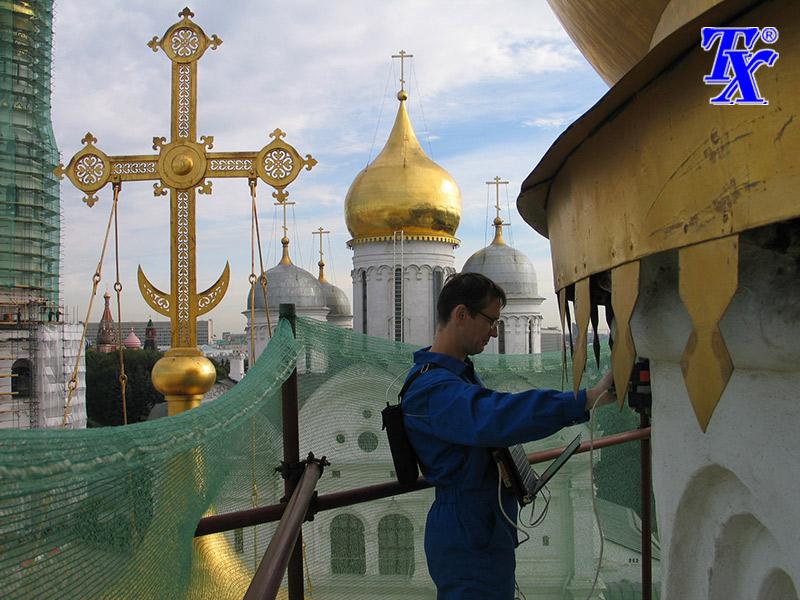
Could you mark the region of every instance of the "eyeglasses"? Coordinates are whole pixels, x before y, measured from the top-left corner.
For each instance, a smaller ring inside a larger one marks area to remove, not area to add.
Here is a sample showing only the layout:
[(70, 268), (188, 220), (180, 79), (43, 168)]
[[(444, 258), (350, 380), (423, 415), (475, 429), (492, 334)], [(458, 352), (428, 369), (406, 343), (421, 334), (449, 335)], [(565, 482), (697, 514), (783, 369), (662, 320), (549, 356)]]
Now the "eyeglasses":
[(481, 311), (478, 311), (479, 314), (483, 316), (489, 321), (490, 325), (490, 329), (496, 329), (498, 326), (500, 322), (500, 318), (495, 319), (486, 314)]

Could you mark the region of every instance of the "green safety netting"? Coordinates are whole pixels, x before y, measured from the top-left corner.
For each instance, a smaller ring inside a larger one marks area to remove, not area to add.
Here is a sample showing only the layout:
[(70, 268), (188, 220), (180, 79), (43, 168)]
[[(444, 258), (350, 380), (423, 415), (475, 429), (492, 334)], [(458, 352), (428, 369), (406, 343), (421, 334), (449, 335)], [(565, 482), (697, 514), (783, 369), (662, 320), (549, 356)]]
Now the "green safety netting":
[(57, 306), (60, 262), (60, 215), (58, 179), (52, 172), (59, 162), (50, 116), (51, 81), (50, 72), (52, 44), (52, 0), (29, 0), (24, 2), (0, 1), (0, 288), (25, 290), (47, 302), (48, 308)]
[[(192, 539), (199, 517), (278, 503), (283, 495), (283, 481), (275, 469), (283, 458), (279, 389), (294, 367), (298, 372), (301, 455), (325, 456), (330, 461), (317, 486), (320, 495), (394, 480), (393, 466), (379, 418), (387, 397), (394, 402), (416, 347), (355, 333), (322, 322), (298, 318), (296, 340), (287, 321), (282, 319), (271, 342), (244, 379), (225, 395), (183, 414), (125, 427), (85, 430), (0, 430), (0, 598), (241, 598), (277, 524), (269, 524)], [(425, 490), (319, 513), (303, 527), (306, 598), (436, 598), (425, 565), (423, 542), (425, 517), (433, 491)], [(574, 456), (549, 486), (552, 499), (546, 519), (518, 549), (518, 581), (527, 598), (584, 598), (594, 579), (601, 542), (594, 519), (588, 454)], [(640, 571), (636, 508), (614, 494), (624, 489), (637, 496), (638, 447), (629, 443), (630, 452), (615, 459), (611, 469), (602, 469), (606, 454), (595, 452), (600, 517), (606, 523), (603, 566), (594, 597), (614, 598), (614, 590), (634, 589)], [(513, 391), (533, 387), (562, 388), (561, 353), (523, 356), (481, 355), (474, 360), (487, 386)], [(603, 408), (596, 435), (635, 428), (635, 414), (612, 407)], [(528, 450), (559, 446), (579, 432), (589, 439), (588, 424), (532, 444)], [(600, 371), (590, 358), (584, 382), (598, 379)], [(532, 519), (527, 510), (521, 520)]]

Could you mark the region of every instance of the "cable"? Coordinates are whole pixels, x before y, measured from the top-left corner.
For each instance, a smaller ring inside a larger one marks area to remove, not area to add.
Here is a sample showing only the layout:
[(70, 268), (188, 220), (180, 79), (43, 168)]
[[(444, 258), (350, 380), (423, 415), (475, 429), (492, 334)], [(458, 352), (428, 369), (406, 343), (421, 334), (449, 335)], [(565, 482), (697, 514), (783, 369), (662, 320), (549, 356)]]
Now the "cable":
[[(524, 539), (518, 542), (516, 547), (518, 547), (530, 539), (530, 534), (524, 529), (520, 527), (509, 517), (504, 508), (502, 502), (502, 476), (500, 463), (497, 463), (498, 477), (498, 484), (497, 493), (498, 505), (502, 515), (512, 526), (516, 530), (524, 535)], [(518, 583), (515, 578), (515, 600), (527, 600)]]
[(600, 552), (594, 579), (592, 586), (585, 599), (590, 600), (596, 586), (599, 577), (604, 551), (604, 535), (597, 506), (594, 484), (594, 462), (593, 458), (594, 446), (594, 428), (595, 408), (598, 402), (604, 395), (608, 393), (608, 390), (604, 390), (595, 400), (592, 406), (590, 417), (590, 444), (589, 449), (590, 471), (590, 486), (592, 497), (592, 506), (600, 537)]
[(527, 600), (526, 596), (525, 595), (522, 591), (517, 581), (515, 579), (515, 600)]
[(527, 531), (516, 524), (509, 516), (506, 512), (503, 506), (501, 493), (502, 487), (502, 476), (500, 463), (497, 463), (498, 477), (498, 490), (497, 492), (498, 504), (500, 511), (503, 516), (512, 526), (512, 527), (525, 536), (523, 540), (518, 542), (517, 547), (531, 538)]
[(487, 185), (486, 192), (486, 207), (484, 223), (484, 247), (488, 247), (488, 232), (491, 227), (491, 222), (489, 219), (489, 213), (490, 191)]
[(379, 112), (378, 120), (377, 120), (375, 133), (373, 139), (365, 168), (369, 166), (371, 160), (371, 156), (376, 142), (383, 110), (387, 93), (392, 76), (395, 72), (393, 59), (390, 64), (389, 72)]
[[(552, 495), (548, 487), (545, 485), (542, 491), (546, 492), (545, 505), (538, 517), (534, 521), (535, 507), (535, 498), (531, 505), (531, 517), (528, 526), (530, 528), (538, 527), (545, 519), (548, 513)], [(534, 471), (535, 475), (538, 479), (539, 475)]]
[(435, 160), (435, 158), (430, 141), (430, 136), (425, 118), (424, 111), (422, 105), (422, 101), (420, 89), (417, 78), (413, 60), (410, 60), (411, 68), (413, 76), (417, 91), (417, 97), (424, 128), (425, 132), (426, 139), (428, 143), (430, 155), (431, 160)]
[[(500, 465), (500, 463), (497, 463), (498, 477), (497, 499), (499, 508), (504, 518), (511, 524), (514, 529), (523, 534), (525, 538), (517, 543), (517, 547), (530, 539), (528, 532), (518, 526), (509, 516), (505, 511), (502, 502), (502, 497), (501, 493), (502, 489), (502, 475)], [(518, 583), (515, 578), (515, 598), (522, 600), (527, 600), (524, 594), (521, 590)]]
[[(586, 596), (586, 600), (590, 600), (598, 581), (604, 553), (604, 535), (597, 506), (594, 479), (594, 423), (595, 409), (600, 399), (610, 391), (604, 390), (595, 400), (592, 406), (590, 417), (590, 441), (589, 450), (590, 472), (590, 488), (592, 496), (592, 506), (600, 538), (600, 551), (594, 578), (591, 588)], [(545, 502), (545, 506), (540, 515), (534, 521), (535, 507), (535, 498), (531, 505), (531, 519), (527, 527), (532, 528), (536, 527), (544, 521), (550, 505), (551, 493), (547, 486), (542, 489), (548, 493)], [(498, 503), (501, 511), (506, 520), (518, 531), (525, 535), (525, 539), (519, 542), (519, 546), (530, 538), (528, 532), (516, 525), (504, 511), (501, 500), (501, 493), (502, 475), (500, 471), (500, 466), (498, 462)], [(525, 600), (525, 596), (515, 581), (515, 589), (521, 600)]]
[(388, 399), (389, 391), (401, 377), (408, 374), (413, 368), (413, 366), (407, 369), (394, 378), (387, 388), (385, 394), (385, 400), (388, 404)]

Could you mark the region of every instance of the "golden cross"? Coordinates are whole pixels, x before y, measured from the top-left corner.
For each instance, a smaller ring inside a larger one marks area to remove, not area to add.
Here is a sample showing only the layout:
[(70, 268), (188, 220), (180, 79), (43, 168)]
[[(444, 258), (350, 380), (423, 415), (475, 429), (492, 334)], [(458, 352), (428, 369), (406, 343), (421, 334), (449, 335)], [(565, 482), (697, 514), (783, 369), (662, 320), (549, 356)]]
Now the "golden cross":
[(487, 185), (496, 185), (496, 202), (495, 206), (497, 214), (493, 222), (496, 230), (494, 239), (492, 243), (504, 243), (502, 236), (502, 226), (510, 226), (510, 223), (504, 223), (500, 215), (501, 210), (500, 205), (499, 190), (501, 185), (510, 183), (507, 181), (501, 181), (501, 177), (496, 176), (493, 181), (486, 182)]
[(284, 203), (288, 194), (285, 189), (298, 175), (304, 166), (308, 171), (318, 162), (309, 155), (303, 159), (292, 146), (283, 141), (285, 135), (279, 128), (270, 134), (272, 141), (258, 152), (209, 152), (213, 146), (213, 136), (203, 136), (196, 142), (197, 62), (209, 47), (215, 50), (223, 42), (215, 34), (210, 38), (191, 19), (195, 15), (187, 8), (177, 15), (183, 18), (168, 29), (161, 40), (155, 37), (147, 44), (156, 53), (160, 48), (172, 62), (172, 86), (170, 142), (163, 137), (153, 137), (153, 147), (157, 155), (109, 156), (95, 146), (97, 140), (88, 132), (83, 140), (84, 148), (74, 155), (65, 169), (62, 163), (54, 172), (61, 178), (66, 174), (75, 186), (86, 194), (84, 200), (91, 208), (98, 199), (94, 194), (109, 182), (155, 180), (154, 196), (166, 195), (169, 188), (171, 200), (171, 287), (169, 293), (162, 292), (148, 281), (140, 266), (138, 272), (139, 287), (147, 303), (156, 311), (170, 318), (172, 323), (172, 348), (196, 348), (196, 319), (218, 305), (227, 290), (229, 279), (229, 264), (214, 285), (198, 294), (196, 290), (195, 216), (195, 191), (210, 195), (212, 183), (206, 179), (215, 177), (261, 179), (276, 190), (272, 195)]
[(500, 218), (500, 210), (501, 212), (499, 193), (500, 185), (509, 184), (509, 181), (501, 181), (501, 178), (498, 176), (496, 176), (493, 181), (486, 182), (487, 185), (496, 185), (496, 202), (495, 206), (497, 213), (496, 217)]
[(283, 229), (284, 235), (281, 241), (283, 248), (283, 254), (279, 264), (291, 264), (288, 252), (288, 246), (290, 241), (288, 237), (287, 214), (286, 209), (287, 205), (293, 205), (296, 203), (283, 200), (275, 203), (275, 206), (283, 206)]
[(402, 49), (398, 55), (392, 55), (392, 58), (401, 58), (401, 76), (400, 80), (401, 84), (401, 91), (403, 91), (405, 82), (404, 75), (404, 60), (407, 58), (413, 58), (414, 55), (408, 54)]
[(312, 235), (320, 235), (320, 247), (319, 251), (320, 259), (318, 263), (319, 269), (319, 273), (318, 280), (322, 282), (327, 281), (324, 275), (324, 268), (325, 264), (323, 258), (323, 234), (330, 234), (330, 231), (325, 231), (323, 227), (319, 227), (317, 231), (312, 231)]

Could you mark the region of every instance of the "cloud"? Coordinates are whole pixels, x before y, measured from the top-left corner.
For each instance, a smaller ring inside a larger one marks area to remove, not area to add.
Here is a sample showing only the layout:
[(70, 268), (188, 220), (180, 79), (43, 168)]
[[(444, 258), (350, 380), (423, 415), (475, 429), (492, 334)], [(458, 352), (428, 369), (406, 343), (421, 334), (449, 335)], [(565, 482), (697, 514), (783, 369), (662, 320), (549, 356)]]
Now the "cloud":
[(522, 125), (526, 127), (530, 127), (546, 129), (555, 129), (562, 130), (574, 120), (574, 116), (558, 115), (552, 115), (545, 117), (539, 117), (533, 120), (523, 120)]
[[(326, 276), (351, 296), (351, 251), (344, 245), (350, 238), (344, 219), (343, 200), (351, 181), (382, 148), (396, 115), (401, 61), (390, 58), (402, 49), (415, 56), (404, 64), (409, 113), (422, 147), (458, 181), (464, 200), (457, 264), (485, 244), (487, 221), (487, 181), (498, 175), (510, 181), (508, 211), (514, 211), (518, 187), (564, 126), (592, 105), (606, 88), (580, 56), (543, 0), (441, 1), (409, 0), (401, 4), (366, 0), (273, 2), (194, 0), (195, 23), (224, 41), (217, 50), (208, 50), (198, 64), (198, 135), (214, 135), (214, 151), (257, 151), (270, 141), (269, 133), (279, 126), (302, 156), (310, 154), (320, 162), (289, 186), (290, 200), (296, 202), (289, 214), (292, 260), (316, 274), (320, 239), (310, 233), (320, 227), (331, 231), (325, 242)], [(78, 149), (87, 130), (99, 138), (98, 147), (109, 154), (152, 154), (152, 137), (169, 135), (171, 63), (162, 51), (154, 52), (145, 44), (177, 21), (180, 6), (162, 0), (93, 0), (90, 11), (82, 3), (58, 2), (56, 8), (53, 77), (53, 126), (64, 164)], [(241, 331), (252, 260), (250, 191), (246, 181), (214, 181), (211, 196), (197, 196), (198, 287), (203, 289), (215, 281), (226, 261), (231, 261), (232, 281), (223, 303), (209, 315), (223, 330)], [(121, 276), (129, 318), (146, 319), (152, 312), (139, 295), (135, 272), (140, 263), (155, 286), (169, 288), (169, 197), (153, 197), (152, 181), (124, 183), (119, 208)], [(86, 306), (111, 206), (110, 185), (99, 193), (101, 201), (91, 210), (79, 200), (83, 195), (66, 180), (61, 185), (64, 225), (63, 299), (68, 306)], [(267, 269), (279, 260), (282, 221), (269, 188), (261, 182), (257, 189), (259, 224)], [(510, 216), (518, 243), (538, 236), (514, 214)], [(116, 278), (111, 253), (107, 254), (102, 287)], [(528, 248), (538, 257), (547, 247), (546, 240)]]

